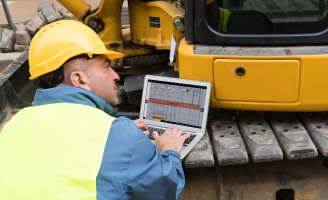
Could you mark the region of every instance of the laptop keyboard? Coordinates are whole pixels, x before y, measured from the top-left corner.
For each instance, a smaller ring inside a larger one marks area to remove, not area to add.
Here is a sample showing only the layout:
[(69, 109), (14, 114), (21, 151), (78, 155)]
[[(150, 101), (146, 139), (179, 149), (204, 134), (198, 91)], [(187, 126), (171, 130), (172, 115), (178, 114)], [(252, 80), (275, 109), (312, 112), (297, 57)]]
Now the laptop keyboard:
[[(159, 135), (162, 135), (165, 131), (166, 129), (155, 127), (150, 127), (148, 126), (149, 131), (150, 133), (148, 137), (150, 138), (148, 139), (154, 140), (153, 135), (153, 131), (157, 131)], [(187, 133), (190, 134), (190, 137), (185, 140), (183, 146), (187, 146), (196, 136), (195, 134)]]

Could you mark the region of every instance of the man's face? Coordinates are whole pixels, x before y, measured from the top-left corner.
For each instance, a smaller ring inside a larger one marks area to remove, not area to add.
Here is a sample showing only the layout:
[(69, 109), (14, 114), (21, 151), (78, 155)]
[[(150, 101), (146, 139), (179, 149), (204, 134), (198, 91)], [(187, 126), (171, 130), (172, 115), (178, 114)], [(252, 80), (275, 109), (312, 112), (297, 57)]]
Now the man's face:
[(212, 26), (218, 23), (219, 19), (219, 12), (218, 8), (219, 9), (216, 3), (217, 2), (212, 2), (212, 3), (206, 6), (206, 11), (207, 17), (209, 21), (209, 22)]
[(88, 61), (91, 68), (91, 72), (89, 73), (90, 85), (91, 91), (99, 96), (105, 100), (111, 105), (114, 106), (118, 104), (117, 92), (117, 88), (115, 82), (117, 82), (120, 78), (118, 74), (111, 68), (109, 64), (110, 62), (106, 56), (105, 55), (101, 55), (89, 60)]

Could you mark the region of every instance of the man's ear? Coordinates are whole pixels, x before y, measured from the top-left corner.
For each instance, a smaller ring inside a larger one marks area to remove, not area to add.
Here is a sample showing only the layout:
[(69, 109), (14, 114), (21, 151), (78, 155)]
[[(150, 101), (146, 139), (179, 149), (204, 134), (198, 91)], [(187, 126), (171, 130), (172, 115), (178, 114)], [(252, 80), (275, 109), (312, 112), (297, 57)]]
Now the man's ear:
[(75, 71), (71, 73), (69, 79), (70, 77), (70, 81), (73, 86), (79, 87), (85, 89), (89, 91), (91, 91), (90, 82), (90, 80), (86, 73), (85, 73), (81, 71)]

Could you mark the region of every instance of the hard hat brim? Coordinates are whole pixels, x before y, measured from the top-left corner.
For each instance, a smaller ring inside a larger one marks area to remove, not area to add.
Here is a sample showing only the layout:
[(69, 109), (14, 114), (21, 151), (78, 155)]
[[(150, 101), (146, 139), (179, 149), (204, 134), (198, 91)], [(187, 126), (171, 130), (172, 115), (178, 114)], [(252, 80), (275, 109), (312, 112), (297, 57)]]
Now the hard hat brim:
[(109, 58), (107, 59), (116, 59), (121, 57), (125, 55), (114, 51), (106, 50), (108, 51), (104, 54)]

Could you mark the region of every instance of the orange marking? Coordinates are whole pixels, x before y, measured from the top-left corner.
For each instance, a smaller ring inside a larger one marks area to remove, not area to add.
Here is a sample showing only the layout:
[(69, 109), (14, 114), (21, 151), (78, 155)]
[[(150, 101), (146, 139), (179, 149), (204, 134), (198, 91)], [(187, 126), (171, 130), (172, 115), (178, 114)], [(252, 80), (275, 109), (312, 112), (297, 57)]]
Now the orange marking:
[(153, 116), (153, 119), (161, 120), (165, 120), (164, 119), (163, 117)]

